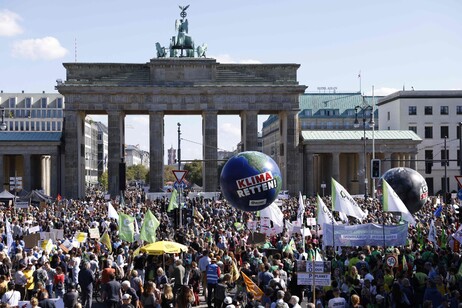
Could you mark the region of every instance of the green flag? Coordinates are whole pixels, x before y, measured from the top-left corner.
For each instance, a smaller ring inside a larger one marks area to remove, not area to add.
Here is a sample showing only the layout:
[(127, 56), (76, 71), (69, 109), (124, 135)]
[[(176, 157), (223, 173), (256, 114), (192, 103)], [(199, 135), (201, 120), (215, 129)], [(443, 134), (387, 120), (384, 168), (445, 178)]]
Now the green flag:
[(442, 248), (446, 248), (447, 244), (447, 236), (444, 228), (442, 228), (442, 232), (440, 238), (440, 247)]
[(177, 202), (178, 193), (176, 189), (174, 189), (171, 195), (168, 207), (167, 212), (169, 212), (176, 208), (178, 208), (178, 200)]
[(119, 213), (119, 238), (124, 241), (131, 242), (135, 241), (134, 240), (134, 222), (135, 218), (123, 213)]
[(146, 241), (150, 243), (152, 243), (156, 241), (156, 231), (158, 227), (160, 224), (158, 220), (153, 213), (149, 210), (148, 210), (145, 216), (143, 223), (141, 227), (140, 235), (140, 239)]

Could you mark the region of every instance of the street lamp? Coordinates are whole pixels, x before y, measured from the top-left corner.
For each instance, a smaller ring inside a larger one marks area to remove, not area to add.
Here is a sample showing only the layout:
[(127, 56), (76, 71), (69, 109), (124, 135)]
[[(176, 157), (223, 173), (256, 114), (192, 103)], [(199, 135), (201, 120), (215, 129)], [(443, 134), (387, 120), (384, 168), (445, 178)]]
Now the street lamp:
[(1, 113), (1, 117), (0, 130), (2, 131), (6, 131), (7, 129), (7, 125), (4, 120), (5, 110), (5, 108), (4, 107), (0, 107)]
[(368, 183), (367, 174), (366, 151), (366, 129), (367, 111), (370, 111), (369, 127), (374, 125), (373, 112), (372, 114), (373, 108), (373, 107), (365, 103), (363, 98), (364, 105), (360, 106), (359, 105), (355, 107), (355, 117), (354, 126), (355, 128), (359, 128), (360, 124), (359, 125), (358, 114), (360, 112), (362, 112), (363, 128), (363, 137), (364, 145), (363, 143), (364, 159), (364, 163), (363, 167), (364, 175), (364, 196), (365, 200), (367, 199), (368, 195)]

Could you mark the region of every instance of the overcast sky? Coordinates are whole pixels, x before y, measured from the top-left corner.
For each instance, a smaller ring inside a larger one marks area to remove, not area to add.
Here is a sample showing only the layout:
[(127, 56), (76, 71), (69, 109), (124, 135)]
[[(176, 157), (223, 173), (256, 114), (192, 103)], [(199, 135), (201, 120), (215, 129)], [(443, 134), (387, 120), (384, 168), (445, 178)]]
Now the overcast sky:
[[(316, 92), (318, 87), (337, 87), (337, 92), (358, 92), (360, 86), (358, 75), (361, 71), (361, 91), (369, 95), (374, 85), (376, 95), (385, 95), (404, 88), (439, 90), (462, 88), (462, 17), (462, 2), (456, 0), (436, 1), (432, 0), (346, 1), (339, 0), (323, 1), (241, 1), (215, 1), (207, 0), (184, 3), (152, 0), (123, 1), (119, 0), (78, 1), (24, 0), (3, 0), (0, 9), (0, 89), (6, 92), (55, 92), (56, 79), (66, 79), (62, 62), (93, 62), (146, 63), (156, 55), (155, 42), (167, 45), (171, 36), (175, 35), (175, 19), (179, 18), (179, 5), (191, 4), (188, 9), (189, 33), (197, 44), (208, 43), (207, 55), (222, 63), (301, 63), (298, 73), (299, 82), (309, 87), (307, 92)], [(182, 159), (201, 158), (201, 118), (197, 116), (168, 116), (165, 120), (165, 148), (177, 147), (177, 122), (182, 123)], [(126, 122), (126, 144), (138, 144), (145, 150), (149, 149), (148, 116), (128, 116)], [(236, 116), (219, 116), (219, 145), (220, 149), (232, 150), (240, 140), (240, 119)], [(259, 116), (260, 123), (268, 116)]]

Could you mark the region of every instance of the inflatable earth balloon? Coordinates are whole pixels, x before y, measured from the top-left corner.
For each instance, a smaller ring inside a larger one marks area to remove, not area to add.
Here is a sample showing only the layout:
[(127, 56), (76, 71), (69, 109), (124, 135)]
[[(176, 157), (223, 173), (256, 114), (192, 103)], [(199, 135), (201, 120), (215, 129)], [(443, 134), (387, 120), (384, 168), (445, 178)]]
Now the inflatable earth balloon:
[(255, 151), (245, 151), (237, 154), (229, 159), (223, 167), (220, 178), (220, 183), (222, 192), (226, 200), (233, 206), (244, 211), (259, 211), (270, 205), (277, 197), (282, 185), (282, 179), (279, 167), (272, 158), (263, 153)]
[(428, 189), (426, 181), (421, 174), (414, 170), (406, 167), (399, 167), (397, 168), (393, 168), (384, 173), (382, 177), (379, 179), (378, 186), (378, 192), (381, 196), (382, 186), (382, 179), (385, 179), (387, 182), (401, 199), (411, 214), (413, 214), (420, 210), (427, 200), (428, 194)]

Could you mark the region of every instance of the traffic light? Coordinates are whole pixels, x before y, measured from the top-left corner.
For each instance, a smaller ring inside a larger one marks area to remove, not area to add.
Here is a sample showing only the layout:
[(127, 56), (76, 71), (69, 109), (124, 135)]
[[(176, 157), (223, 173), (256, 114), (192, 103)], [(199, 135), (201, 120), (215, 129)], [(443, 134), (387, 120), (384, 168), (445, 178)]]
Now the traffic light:
[(371, 178), (380, 178), (381, 174), (381, 160), (379, 159), (372, 159), (371, 162)]
[(432, 170), (433, 162), (427, 162), (429, 161), (425, 162), (425, 173), (427, 174), (431, 174), (432, 172)]

